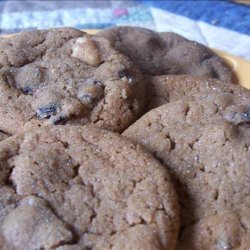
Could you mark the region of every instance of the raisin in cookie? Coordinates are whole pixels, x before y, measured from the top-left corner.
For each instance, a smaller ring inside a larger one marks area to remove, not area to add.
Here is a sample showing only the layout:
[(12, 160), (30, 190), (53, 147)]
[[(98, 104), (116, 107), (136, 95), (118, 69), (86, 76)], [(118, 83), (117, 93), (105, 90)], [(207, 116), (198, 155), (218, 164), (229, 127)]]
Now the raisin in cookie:
[(72, 28), (55, 29), (26, 32), (17, 35), (0, 41), (0, 117), (0, 129), (11, 134), (21, 131), (26, 128), (56, 124), (67, 124), (82, 125), (90, 122), (100, 127), (119, 132), (123, 130), (137, 119), (144, 106), (144, 82), (140, 73), (127, 58), (115, 50), (106, 39), (92, 36)]
[(197, 94), (214, 93), (231, 93), (243, 99), (250, 99), (250, 91), (238, 85), (210, 78), (197, 77), (185, 75), (164, 75), (162, 76), (158, 76), (150, 77), (147, 83), (146, 100), (146, 111), (150, 110), (167, 103), (178, 100), (184, 97), (189, 96), (193, 96)]
[(196, 250), (201, 249), (238, 249), (245, 250), (249, 249), (250, 229), (250, 187), (249, 183), (250, 175), (249, 165), (250, 161), (250, 99), (244, 100), (232, 94), (222, 93), (196, 96), (169, 103), (150, 111), (125, 131), (123, 135), (140, 144), (155, 155), (166, 167), (170, 173), (178, 193), (181, 206), (181, 232), (179, 244), (180, 249)]
[(178, 203), (176, 194), (166, 169), (150, 154), (145, 151), (138, 145), (133, 144), (118, 134), (90, 126), (63, 126), (57, 125), (26, 132), (10, 137), (0, 143), (0, 195), (1, 204), (0, 209), (0, 237), (1, 245), (8, 249), (135, 249), (174, 249), (179, 228)]
[(143, 73), (148, 75), (181, 74), (209, 77), (230, 81), (231, 79), (231, 73), (225, 65), (222, 59), (219, 58), (213, 51), (201, 44), (189, 40), (177, 34), (170, 32), (158, 33), (147, 29), (136, 27), (116, 27), (98, 32), (97, 35), (108, 39), (112, 44), (116, 48), (121, 52), (130, 57), (135, 64)]

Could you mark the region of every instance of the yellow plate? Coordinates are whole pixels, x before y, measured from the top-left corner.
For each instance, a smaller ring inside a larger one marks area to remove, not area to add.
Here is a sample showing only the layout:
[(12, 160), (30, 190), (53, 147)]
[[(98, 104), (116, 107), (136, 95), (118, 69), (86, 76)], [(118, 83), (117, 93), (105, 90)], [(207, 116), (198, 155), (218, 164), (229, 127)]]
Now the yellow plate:
[(244, 59), (237, 56), (232, 55), (226, 52), (213, 49), (217, 54), (223, 58), (230, 67), (232, 70), (234, 74), (233, 80), (243, 86), (249, 89), (250, 89), (250, 72), (249, 74), (250, 68), (250, 61), (244, 60)]
[[(249, 89), (250, 89), (250, 72), (249, 74), (250, 68), (250, 61), (248, 61), (244, 59), (237, 56), (232, 55), (226, 52), (215, 49), (213, 49), (217, 54), (223, 58), (230, 67), (232, 70), (234, 74), (233, 81), (238, 83), (243, 86)], [(97, 32), (99, 30), (90, 29), (88, 30), (83, 30), (86, 32), (90, 34), (93, 34)], [(5, 35), (1, 37), (7, 37), (11, 35), (9, 35)]]

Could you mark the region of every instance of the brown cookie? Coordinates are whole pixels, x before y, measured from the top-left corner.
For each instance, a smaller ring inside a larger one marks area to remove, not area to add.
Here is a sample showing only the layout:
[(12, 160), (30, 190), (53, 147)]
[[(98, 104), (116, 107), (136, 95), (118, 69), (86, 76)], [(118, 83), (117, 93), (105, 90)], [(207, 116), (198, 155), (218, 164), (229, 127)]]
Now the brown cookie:
[(140, 144), (157, 157), (168, 169), (175, 185), (181, 205), (181, 233), (179, 245), (181, 249), (197, 250), (202, 249), (238, 249), (245, 250), (249, 249), (250, 227), (250, 208), (249, 204), (250, 196), (250, 187), (249, 183), (250, 173), (249, 165), (250, 161), (250, 98), (244, 100), (236, 95), (224, 93), (216, 93), (196, 96), (169, 103), (150, 111), (126, 130), (123, 135)]
[(231, 73), (225, 65), (222, 59), (217, 56), (213, 51), (203, 45), (193, 41), (191, 41), (177, 34), (170, 32), (158, 33), (147, 29), (136, 27), (121, 27), (119, 26), (98, 32), (97, 35), (108, 39), (116, 49), (128, 56), (143, 73), (147, 75), (176, 75), (183, 74), (215, 78), (222, 80), (231, 81)]
[(179, 223), (178, 214), (178, 203), (176, 194), (166, 169), (150, 154), (145, 151), (139, 146), (133, 144), (126, 139), (119, 135), (108, 131), (89, 126), (59, 126), (47, 127), (13, 136), (0, 143), (0, 240), (3, 248), (10, 249), (140, 249), (174, 249), (178, 232)]
[(0, 132), (0, 141), (5, 139), (9, 137), (10, 136), (5, 133), (1, 131)]
[(197, 77), (185, 75), (164, 75), (162, 76), (156, 76), (149, 78), (147, 84), (146, 111), (153, 109), (167, 103), (178, 100), (184, 97), (198, 95), (196, 94), (217, 93), (231, 93), (236, 95), (244, 99), (250, 98), (250, 91), (238, 85), (210, 78)]
[(82, 125), (90, 122), (100, 127), (120, 132), (136, 120), (144, 106), (144, 83), (141, 74), (127, 58), (115, 50), (106, 39), (89, 35), (81, 31), (71, 28), (61, 28), (48, 30), (25, 32), (0, 41), (0, 89), (1, 93), (0, 100), (0, 129), (11, 134), (21, 131), (26, 128), (56, 124), (67, 124)]

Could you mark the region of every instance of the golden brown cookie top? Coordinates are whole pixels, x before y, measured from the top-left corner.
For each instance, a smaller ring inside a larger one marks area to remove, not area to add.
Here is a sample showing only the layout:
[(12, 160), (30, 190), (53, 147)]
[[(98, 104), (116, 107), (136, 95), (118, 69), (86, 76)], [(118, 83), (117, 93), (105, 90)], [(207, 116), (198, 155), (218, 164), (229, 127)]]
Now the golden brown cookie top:
[(60, 28), (47, 30), (24, 32), (10, 38), (0, 41), (0, 112), (1, 118), (0, 129), (12, 134), (19, 132), (26, 128), (57, 124), (68, 124), (83, 125), (89, 122), (93, 123), (100, 127), (120, 132), (130, 125), (140, 114), (144, 105), (144, 82), (141, 75), (128, 58), (116, 51), (106, 39), (92, 36), (72, 28)]
[(191, 97), (198, 94), (205, 94), (212, 93), (210, 94), (223, 93), (230, 93), (243, 99), (247, 99), (250, 98), (250, 90), (235, 84), (229, 82), (221, 81), (216, 79), (183, 75), (163, 75), (161, 76), (156, 76), (149, 78), (147, 83), (146, 100), (146, 110), (150, 110), (167, 103), (175, 101), (180, 99), (184, 97)]
[(159, 159), (169, 171), (174, 182), (181, 204), (181, 220), (182, 234), (180, 243), (183, 249), (247, 249), (246, 244), (250, 234), (249, 222), (250, 218), (249, 196), (250, 192), (249, 180), (250, 176), (250, 130), (249, 126), (250, 118), (250, 98), (244, 100), (239, 96), (228, 93), (218, 93), (203, 94), (171, 102), (150, 111), (127, 129), (123, 134), (134, 142), (140, 144)]
[(117, 134), (89, 126), (80, 127), (76, 126), (62, 126), (58, 125), (27, 132), (17, 135), (5, 140), (0, 143), (0, 192), (4, 189), (1, 196), (0, 217), (1, 224), (0, 233), (0, 239), (3, 245), (10, 249), (38, 249), (42, 248), (77, 249), (173, 249), (175, 245), (179, 226), (177, 197), (169, 176), (165, 168), (150, 154), (146, 152), (139, 146), (133, 144), (121, 136)]
[(9, 137), (9, 135), (1, 131), (0, 132), (0, 141), (5, 139)]
[(231, 80), (231, 73), (221, 58), (220, 58), (211, 50), (205, 46), (196, 42), (192, 41), (172, 32), (163, 32), (161, 33), (138, 27), (133, 27), (119, 26), (100, 31), (96, 35), (107, 38), (115, 48), (131, 58), (137, 67), (146, 75), (175, 75), (184, 74), (196, 76), (200, 76), (214, 78), (229, 81)]

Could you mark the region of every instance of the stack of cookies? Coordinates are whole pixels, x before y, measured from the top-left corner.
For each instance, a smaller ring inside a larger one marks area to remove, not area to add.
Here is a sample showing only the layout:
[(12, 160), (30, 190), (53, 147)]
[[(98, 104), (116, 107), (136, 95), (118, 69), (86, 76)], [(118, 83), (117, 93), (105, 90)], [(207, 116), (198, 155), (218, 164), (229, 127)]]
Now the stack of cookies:
[(248, 250), (250, 242), (250, 91), (231, 82), (231, 71), (219, 57), (206, 47), (170, 32), (160, 33), (136, 27), (115, 27), (93, 35), (71, 28), (65, 28), (26, 32), (0, 40), (0, 250), (22, 250), (45, 249), (72, 250), (90, 249), (197, 250)]

